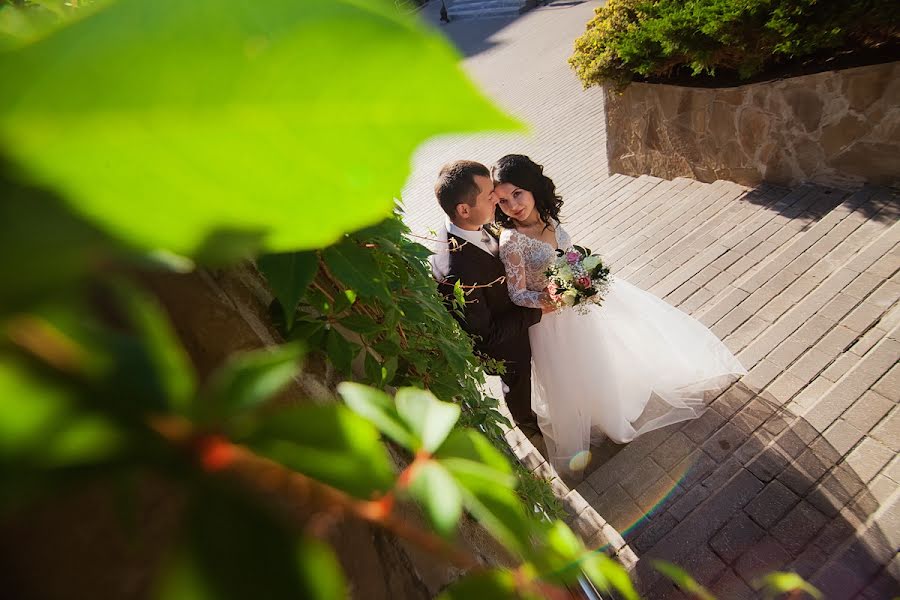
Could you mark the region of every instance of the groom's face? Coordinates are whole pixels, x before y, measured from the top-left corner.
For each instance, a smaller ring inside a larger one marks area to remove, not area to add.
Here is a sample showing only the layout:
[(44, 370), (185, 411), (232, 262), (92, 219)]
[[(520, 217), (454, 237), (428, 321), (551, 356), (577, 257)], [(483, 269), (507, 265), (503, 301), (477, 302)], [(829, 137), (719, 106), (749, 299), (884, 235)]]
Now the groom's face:
[(479, 189), (474, 206), (469, 206), (469, 219), (472, 224), (480, 226), (488, 223), (494, 220), (494, 212), (497, 201), (492, 180), (488, 177), (482, 176), (475, 176), (474, 180)]

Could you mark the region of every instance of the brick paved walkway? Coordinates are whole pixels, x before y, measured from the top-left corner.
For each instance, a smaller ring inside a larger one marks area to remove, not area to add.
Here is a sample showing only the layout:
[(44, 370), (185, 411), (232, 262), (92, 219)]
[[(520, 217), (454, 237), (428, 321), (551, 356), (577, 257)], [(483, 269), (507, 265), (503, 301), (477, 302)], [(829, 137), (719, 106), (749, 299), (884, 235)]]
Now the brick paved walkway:
[(601, 90), (583, 90), (564, 60), (598, 2), (566, 2), (533, 11), (518, 18), (452, 23), (444, 29), (465, 56), (464, 67), (497, 102), (533, 126), (530, 135), (447, 136), (421, 147), (404, 195), (409, 226), (423, 234), (442, 220), (430, 187), (441, 163), (463, 157), (490, 163), (507, 152), (522, 152), (543, 163), (565, 198), (564, 221), (573, 238), (601, 253), (611, 262), (615, 273), (702, 320), (736, 353), (751, 373), (717, 399), (700, 419), (653, 432), (623, 447), (609, 443), (596, 449), (589, 474), (576, 490), (619, 532), (639, 559), (635, 572), (646, 598), (680, 598), (681, 593), (652, 569), (647, 558), (662, 558), (681, 564), (722, 598), (751, 598), (754, 578), (775, 569), (791, 569), (803, 574), (831, 598), (887, 598), (900, 593), (900, 484), (900, 365), (900, 224), (900, 196), (894, 191), (872, 187), (850, 192), (805, 185), (790, 190), (765, 185), (752, 190), (723, 180), (708, 185), (691, 180), (611, 175), (606, 171), (604, 119)]

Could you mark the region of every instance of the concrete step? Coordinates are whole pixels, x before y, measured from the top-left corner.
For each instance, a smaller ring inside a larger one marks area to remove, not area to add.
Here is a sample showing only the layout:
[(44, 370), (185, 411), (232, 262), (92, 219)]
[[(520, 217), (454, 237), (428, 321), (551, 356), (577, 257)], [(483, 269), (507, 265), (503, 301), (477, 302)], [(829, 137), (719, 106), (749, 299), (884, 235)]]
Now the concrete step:
[(622, 177), (603, 189), (598, 191), (588, 206), (584, 207), (571, 217), (575, 224), (570, 232), (572, 239), (578, 241), (582, 241), (587, 245), (593, 244), (592, 248), (606, 256), (607, 248), (606, 241), (602, 234), (602, 220), (605, 215), (631, 198), (639, 197), (662, 180), (655, 178), (651, 181), (645, 177), (634, 178), (623, 176), (614, 177)]
[(448, 12), (451, 19), (461, 19), (483, 17), (501, 17), (516, 16), (528, 8), (526, 0), (456, 0), (447, 4)]
[(657, 205), (644, 221), (638, 234), (634, 238), (621, 240), (618, 246), (610, 252), (610, 259), (617, 269), (633, 274), (659, 255), (658, 242), (672, 231), (674, 221), (691, 209), (699, 205), (704, 206), (716, 195), (718, 189), (716, 184), (704, 184), (696, 182), (683, 187), (665, 202)]

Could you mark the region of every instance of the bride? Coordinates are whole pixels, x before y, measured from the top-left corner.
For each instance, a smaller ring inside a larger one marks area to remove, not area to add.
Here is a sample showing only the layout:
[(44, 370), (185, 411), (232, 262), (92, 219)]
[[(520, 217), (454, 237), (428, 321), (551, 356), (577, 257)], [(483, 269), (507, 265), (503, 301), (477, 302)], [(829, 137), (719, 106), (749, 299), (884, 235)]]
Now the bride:
[[(723, 343), (702, 324), (653, 295), (612, 276), (601, 305), (590, 305), (587, 312), (564, 308), (549, 313), (528, 329), (532, 351), (532, 405), (547, 446), (548, 458), (559, 473), (574, 474), (588, 466), (590, 441), (605, 436), (617, 443), (629, 442), (641, 434), (673, 423), (698, 417), (704, 409), (704, 393), (722, 389), (747, 372)], [(495, 220), (503, 227), (500, 237), (500, 256), (506, 268), (509, 295), (515, 304), (536, 308), (553, 306), (544, 272), (558, 249), (568, 250), (573, 242), (557, 220), (563, 200), (556, 194), (554, 182), (543, 173), (543, 168), (524, 155), (506, 155), (491, 169), (498, 201)]]

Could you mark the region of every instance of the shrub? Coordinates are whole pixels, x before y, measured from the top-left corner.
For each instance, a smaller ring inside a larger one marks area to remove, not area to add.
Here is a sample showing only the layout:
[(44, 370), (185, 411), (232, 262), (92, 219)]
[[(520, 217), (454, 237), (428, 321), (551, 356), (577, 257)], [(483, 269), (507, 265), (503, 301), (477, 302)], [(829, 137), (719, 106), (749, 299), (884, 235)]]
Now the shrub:
[(875, 0), (848, 2), (836, 0), (613, 0), (608, 1), (587, 25), (587, 31), (575, 42), (575, 52), (569, 61), (586, 87), (609, 81), (621, 89), (636, 77), (667, 77), (677, 70), (688, 69), (692, 75), (714, 75), (718, 72), (732, 72), (744, 79), (791, 60), (826, 51), (873, 48), (897, 43), (900, 38), (900, 28), (892, 0)]

